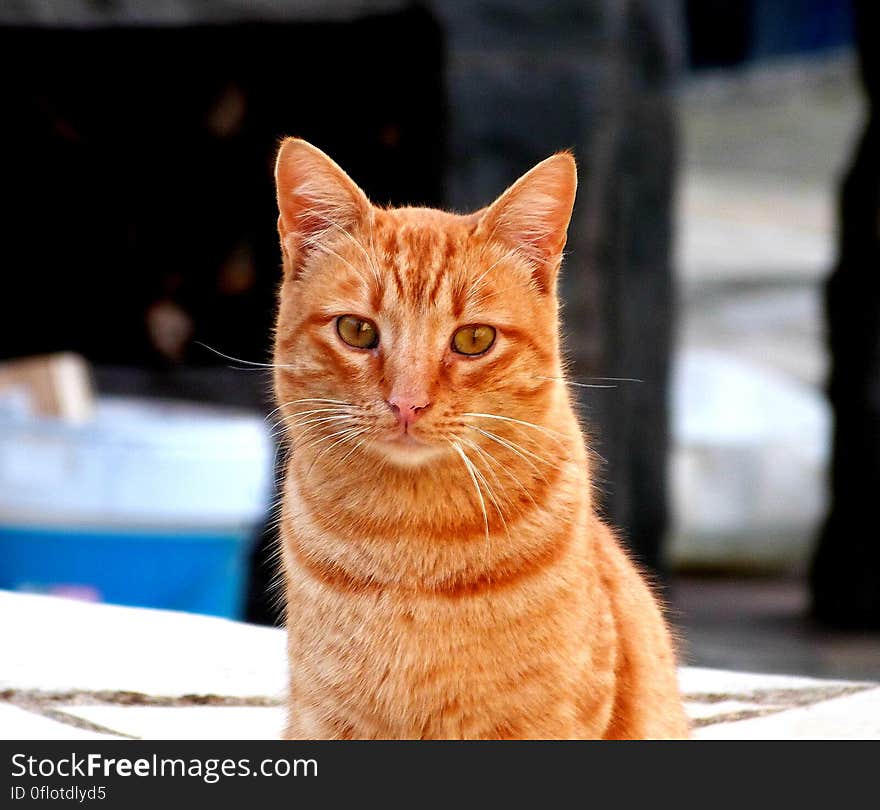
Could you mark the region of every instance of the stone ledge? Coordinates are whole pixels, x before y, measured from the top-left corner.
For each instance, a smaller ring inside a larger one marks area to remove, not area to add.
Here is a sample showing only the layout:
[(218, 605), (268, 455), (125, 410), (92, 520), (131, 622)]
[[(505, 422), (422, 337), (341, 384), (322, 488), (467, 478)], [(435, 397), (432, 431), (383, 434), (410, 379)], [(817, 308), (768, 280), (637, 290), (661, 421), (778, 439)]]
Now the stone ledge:
[[(5, 652), (0, 668), (0, 739), (272, 739), (281, 733), (286, 672), (284, 631), (198, 615), (84, 603), (0, 591), (0, 646)], [(679, 675), (697, 739), (735, 739), (880, 738), (880, 685), (743, 673), (683, 667)]]

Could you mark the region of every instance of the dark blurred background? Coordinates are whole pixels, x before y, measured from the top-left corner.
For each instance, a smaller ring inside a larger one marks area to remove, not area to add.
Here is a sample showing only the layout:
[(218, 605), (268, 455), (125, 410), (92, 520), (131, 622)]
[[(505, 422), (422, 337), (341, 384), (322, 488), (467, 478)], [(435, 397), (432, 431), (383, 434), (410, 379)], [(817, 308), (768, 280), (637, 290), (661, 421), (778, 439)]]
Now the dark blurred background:
[[(247, 372), (215, 351), (251, 363), (268, 362), (279, 266), (271, 169), (277, 141), (287, 133), (304, 137), (328, 152), (379, 203), (436, 205), (462, 210), (480, 208), (535, 162), (560, 148), (573, 148), (582, 171), (563, 280), (565, 332), (573, 379), (630, 378), (609, 389), (580, 389), (601, 464), (598, 484), (608, 518), (621, 527), (636, 558), (668, 585), (697, 664), (880, 677), (880, 647), (875, 636), (859, 635), (840, 667), (825, 660), (837, 637), (805, 618), (811, 611), (833, 626), (880, 627), (880, 544), (861, 502), (824, 531), (811, 594), (805, 583), (823, 510), (830, 416), (824, 403), (820, 287), (833, 262), (833, 187), (859, 123), (855, 57), (857, 20), (866, 56), (878, 23), (872, 6), (840, 0), (611, 0), (392, 2), (214, 2), (107, 0), (55, 3), (18, 1), (0, 8), (0, 66), (3, 70), (4, 289), (0, 301), (0, 359), (73, 350), (90, 361), (98, 393), (237, 406), (264, 417), (271, 409), (267, 374)], [(841, 474), (839, 459), (878, 435), (877, 404), (858, 394), (877, 384), (877, 281), (865, 281), (877, 242), (866, 223), (846, 238), (837, 273), (838, 323), (858, 322), (856, 334), (832, 330), (836, 362), (861, 341), (863, 358), (832, 390), (858, 432), (843, 449), (836, 444), (836, 493), (857, 469), (867, 492), (880, 481), (876, 457), (852, 457)], [(273, 621), (269, 584), (274, 533), (268, 516), (247, 530), (254, 543), (246, 598), (238, 614), (255, 621)], [(855, 222), (876, 221), (877, 155), (872, 123), (848, 181), (847, 209)], [(859, 599), (845, 601), (852, 582), (851, 556), (860, 559)], [(811, 324), (808, 336), (778, 330), (790, 322)], [(785, 433), (785, 421), (799, 426), (801, 441)]]
[[(445, 135), (441, 31), (425, 10), (412, 9), (342, 21), (212, 23), (119, 25), (117, 3), (96, 3), (80, 25), (8, 26), (0, 30), (0, 66), (5, 73), (4, 187), (10, 206), (5, 248), (10, 266), (28, 270), (9, 274), (0, 327), (0, 351), (7, 357), (63, 350), (79, 351), (94, 363), (112, 388), (111, 366), (168, 372), (222, 364), (197, 344), (201, 341), (240, 358), (266, 359), (279, 264), (272, 173), (274, 152), (281, 135), (292, 131), (323, 146), (357, 176), (374, 199), (439, 205), (444, 201)], [(238, 397), (235, 387), (217, 391), (218, 398)], [(191, 392), (174, 387), (168, 391), (184, 397)], [(369, 75), (355, 68), (369, 63)]]

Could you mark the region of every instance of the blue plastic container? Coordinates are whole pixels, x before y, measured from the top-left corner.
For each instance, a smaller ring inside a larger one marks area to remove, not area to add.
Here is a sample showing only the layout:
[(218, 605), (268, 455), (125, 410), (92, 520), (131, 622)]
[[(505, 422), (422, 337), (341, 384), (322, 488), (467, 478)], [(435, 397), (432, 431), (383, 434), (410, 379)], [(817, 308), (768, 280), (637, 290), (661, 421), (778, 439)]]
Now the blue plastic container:
[(250, 546), (249, 538), (243, 534), (137, 532), (0, 526), (0, 588), (76, 597), (132, 606), (151, 607), (202, 613), (233, 618), (241, 616)]
[(196, 612), (240, 619), (252, 540), (268, 510), (273, 452), (267, 426), (258, 416), (203, 406), (112, 399), (102, 401), (90, 423), (73, 427), (46, 420), (0, 418), (0, 589), (56, 594), (119, 604)]

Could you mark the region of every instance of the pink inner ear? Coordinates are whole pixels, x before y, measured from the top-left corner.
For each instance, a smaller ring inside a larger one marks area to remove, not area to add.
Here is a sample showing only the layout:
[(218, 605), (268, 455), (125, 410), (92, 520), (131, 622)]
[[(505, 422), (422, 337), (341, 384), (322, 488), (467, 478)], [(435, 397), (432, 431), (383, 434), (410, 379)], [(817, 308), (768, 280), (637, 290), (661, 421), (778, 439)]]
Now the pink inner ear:
[(515, 248), (532, 263), (539, 281), (548, 287), (558, 266), (567, 236), (567, 230), (573, 207), (577, 182), (574, 160), (568, 153), (560, 153), (537, 165), (500, 196), (485, 212), (478, 230), (487, 236)]
[(547, 262), (562, 253), (566, 240), (570, 212), (564, 209), (558, 198), (540, 189), (530, 189), (525, 193), (520, 195), (506, 206), (499, 221), (499, 229), (512, 243), (521, 245), (523, 251), (533, 260), (539, 262)]
[(276, 188), (280, 215), (278, 226), (283, 250), (288, 259), (299, 264), (308, 251), (323, 240), (348, 230), (369, 213), (370, 202), (353, 181), (324, 153), (304, 141), (288, 138), (281, 146), (276, 165)]

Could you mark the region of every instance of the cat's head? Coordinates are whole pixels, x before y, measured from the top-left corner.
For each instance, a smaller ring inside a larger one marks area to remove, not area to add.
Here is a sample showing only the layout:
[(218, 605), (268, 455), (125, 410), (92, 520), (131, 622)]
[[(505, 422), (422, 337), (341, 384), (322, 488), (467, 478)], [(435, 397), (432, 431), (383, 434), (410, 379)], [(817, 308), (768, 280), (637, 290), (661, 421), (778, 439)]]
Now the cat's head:
[(415, 466), (443, 455), (474, 455), (476, 447), (528, 446), (528, 437), (544, 423), (560, 374), (556, 281), (576, 190), (576, 168), (569, 153), (556, 154), (534, 167), (488, 207), (470, 215), (458, 215), (425, 208), (384, 209), (374, 206), (357, 186), (323, 151), (292, 137), (281, 144), (276, 169), (280, 235), (284, 267), (275, 342), (276, 394), (286, 431), (303, 447), (311, 447), (336, 459), (361, 453), (399, 465)]

